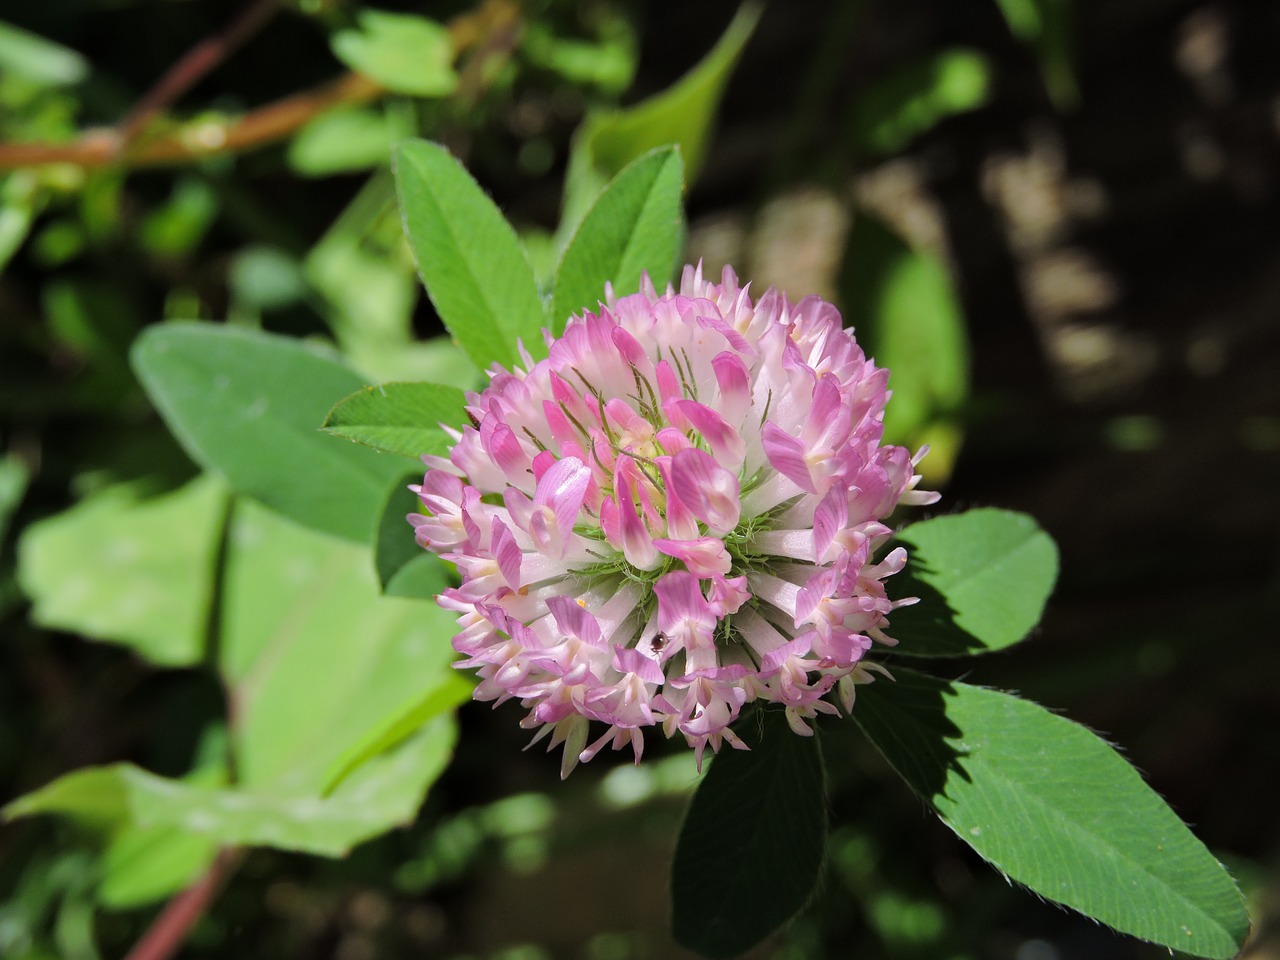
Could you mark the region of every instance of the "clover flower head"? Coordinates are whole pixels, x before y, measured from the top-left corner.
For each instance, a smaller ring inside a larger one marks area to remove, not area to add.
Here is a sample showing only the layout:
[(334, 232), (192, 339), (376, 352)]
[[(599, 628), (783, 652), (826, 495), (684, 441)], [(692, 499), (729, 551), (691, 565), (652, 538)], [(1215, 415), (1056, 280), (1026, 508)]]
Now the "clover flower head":
[[(856, 687), (882, 668), (865, 657), (875, 643), (894, 644), (885, 629), (890, 611), (912, 600), (889, 600), (883, 582), (907, 561), (901, 548), (876, 556), (892, 532), (882, 522), (898, 504), (931, 504), (938, 495), (916, 490), (918, 456), (881, 442), (888, 373), (868, 360), (832, 305), (812, 296), (793, 304), (772, 288), (755, 301), (727, 267), (718, 285), (704, 278), (700, 267), (685, 267), (680, 286), (660, 294), (646, 278), (640, 293), (616, 299), (607, 289), (605, 306), (571, 319), (559, 339), (547, 334), (548, 357), (536, 363), (521, 346), (525, 369), (493, 369), (486, 390), (468, 395), (469, 426), (449, 432), (455, 442), (448, 457), (424, 456), (428, 469), (418, 492), (424, 512), (410, 515), (418, 543), (457, 565), (462, 584), (437, 598), (459, 617), (453, 646), (479, 677), (475, 698), (498, 703), (515, 698), (529, 711), (521, 724), (563, 748), (562, 777), (608, 744), (642, 755), (645, 727), (683, 736), (701, 761), (705, 748), (744, 747), (730, 727), (747, 703), (758, 700), (780, 703), (794, 732), (811, 736), (811, 718), (852, 706)], [(589, 744), (592, 720), (608, 728)]]

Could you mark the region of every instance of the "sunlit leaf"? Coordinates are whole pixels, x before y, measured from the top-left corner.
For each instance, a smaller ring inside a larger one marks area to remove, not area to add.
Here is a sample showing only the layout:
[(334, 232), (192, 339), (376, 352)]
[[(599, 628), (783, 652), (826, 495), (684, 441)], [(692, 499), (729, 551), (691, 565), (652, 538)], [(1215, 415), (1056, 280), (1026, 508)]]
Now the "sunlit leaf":
[(934, 54), (923, 60), (900, 68), (879, 80), (856, 101), (852, 115), (855, 139), (863, 149), (882, 154), (896, 153), (947, 116), (981, 107), (987, 100), (991, 83), (990, 68), (985, 57), (975, 51), (963, 49), (953, 49)]
[(911, 248), (870, 215), (858, 214), (846, 252), (841, 281), (841, 303), (848, 323), (856, 328), (859, 340), (880, 366), (890, 369), (892, 395), (885, 412), (885, 440), (915, 448), (928, 442), (937, 449), (922, 463), (927, 480), (944, 479), (949, 474), (959, 413), (969, 394), (969, 360), (966, 327), (959, 299), (944, 265), (931, 255)]
[(365, 9), (358, 14), (359, 29), (340, 30), (333, 35), (331, 43), (335, 55), (349, 67), (369, 77), (395, 92), (424, 97), (444, 97), (456, 90), (458, 79), (452, 67), (453, 45), (447, 29), (438, 23), (420, 16)]
[(431, 383), (389, 383), (363, 389), (340, 401), (330, 413), (324, 424), (325, 430), (334, 435), (359, 442), (375, 448), (415, 459), (424, 454), (445, 455), (453, 442), (440, 428), (441, 423), (457, 428), (465, 421), (465, 394), (457, 388)]
[(283, 790), (260, 790), (211, 787), (159, 777), (130, 764), (81, 768), (7, 805), (2, 812), (9, 818), (56, 812), (107, 830), (129, 822), (143, 829), (180, 829), (184, 834), (232, 846), (267, 846), (337, 857), (345, 854), (357, 843), (412, 820), (430, 783), (438, 777), (450, 758), (457, 731), (452, 716), (439, 716), (393, 749), (361, 765), (327, 797)]
[(442, 146), (425, 141), (407, 141), (397, 147), (395, 168), (404, 225), (429, 296), (446, 327), (480, 369), (496, 362), (508, 367), (518, 364), (517, 338), (533, 353), (545, 352), (540, 332), (543, 324), (543, 308), (533, 271), (512, 227), (467, 171)]
[(133, 486), (111, 487), (68, 510), (28, 527), (20, 541), (19, 576), (22, 587), (33, 603), (32, 619), (42, 625), (129, 646), (148, 660), (167, 666), (191, 665), (203, 659), (207, 635), (216, 561), (227, 509), (227, 491), (220, 481), (206, 475), (171, 493), (142, 500)]
[(749, 716), (736, 729), (751, 751), (736, 751), (725, 745), (714, 760), (695, 794), (681, 831), (672, 870), (673, 933), (680, 943), (712, 959), (733, 957), (754, 945), (796, 913), (808, 901), (816, 885), (823, 860), (827, 828), (825, 782), (817, 740), (793, 734), (781, 711), (761, 710)]
[(319, 427), (335, 403), (365, 385), (332, 351), (310, 343), (251, 330), (216, 325), (175, 323), (149, 328), (137, 341), (131, 354), (135, 370), (174, 435), (196, 462), (226, 477), (235, 491), (251, 496), (299, 522), (334, 535), (368, 542), (388, 485), (403, 474), (405, 461), (325, 434)]
[(317, 177), (351, 172), (389, 163), (393, 143), (402, 133), (383, 111), (362, 107), (347, 107), (322, 113), (301, 129), (289, 146), (288, 158), (291, 168), (305, 176)]
[(562, 334), (566, 320), (573, 314), (595, 307), (603, 299), (606, 281), (620, 295), (638, 291), (642, 274), (647, 272), (659, 288), (672, 276), (682, 241), (681, 202), (683, 164), (677, 147), (657, 148), (630, 164), (608, 185), (585, 216), (564, 253), (556, 274), (551, 315), (553, 333)]
[(672, 87), (629, 108), (596, 112), (588, 116), (575, 135), (566, 182), (564, 206), (559, 236), (566, 243), (600, 190), (629, 163), (650, 150), (666, 144), (678, 144), (686, 167), (686, 179), (692, 183), (700, 173), (715, 114), (726, 84), (762, 12), (761, 4), (747, 3), (742, 6), (713, 49), (694, 68)]
[(919, 597), (921, 602), (895, 611), (891, 618), (893, 635), (901, 641), (894, 653), (911, 656), (952, 656), (997, 651), (1020, 641), (1038, 624), (1059, 571), (1055, 542), (1028, 515), (988, 508), (916, 522), (900, 532), (896, 539), (909, 550), (908, 567), (890, 581), (895, 596)]
[(65, 86), (78, 83), (88, 77), (90, 65), (82, 55), (69, 48), (5, 22), (0, 22), (0, 69), (44, 86)]
[(852, 716), (888, 761), (966, 843), (1006, 876), (1045, 897), (1084, 913), (1118, 930), (1198, 957), (1225, 958), (1235, 956), (1249, 928), (1240, 891), (1220, 864), (1120, 755), (1088, 730), (1033, 703), (1002, 693), (896, 669), (897, 682), (876, 682), (861, 691)]
[(239, 783), (249, 789), (295, 794), (323, 791), (339, 761), (417, 706), (452, 672), (450, 637), (456, 632), (454, 616), (430, 601), (383, 597), (366, 549), (297, 526), (247, 500), (239, 502), (233, 515), (221, 611), (220, 663), (232, 705), (231, 735)]

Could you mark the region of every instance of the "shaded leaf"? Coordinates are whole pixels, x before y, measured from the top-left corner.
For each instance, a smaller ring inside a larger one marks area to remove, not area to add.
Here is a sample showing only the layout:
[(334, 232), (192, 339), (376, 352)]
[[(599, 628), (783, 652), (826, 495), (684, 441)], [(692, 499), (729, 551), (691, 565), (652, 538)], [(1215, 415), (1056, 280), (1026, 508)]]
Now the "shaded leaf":
[(909, 566), (892, 580), (895, 596), (920, 596), (920, 603), (897, 610), (891, 617), (893, 633), (902, 643), (894, 652), (909, 656), (953, 656), (1001, 650), (1022, 640), (1038, 624), (1057, 577), (1058, 559), (1056, 544), (1028, 515), (986, 507), (918, 522), (899, 532), (897, 539), (908, 549)]
[(467, 171), (440, 145), (425, 141), (405, 141), (395, 151), (395, 169), (404, 227), (430, 298), (449, 332), (482, 370), (495, 362), (509, 368), (518, 363), (517, 338), (536, 356), (545, 351), (540, 331), (543, 325), (543, 308), (533, 271), (512, 227)]
[(445, 97), (457, 88), (458, 78), (452, 67), (453, 47), (448, 30), (435, 21), (418, 16), (366, 9), (358, 14), (359, 29), (340, 30), (333, 35), (331, 43), (335, 55), (348, 67), (376, 81), (394, 92), (425, 97)]
[(226, 518), (227, 492), (220, 480), (204, 475), (172, 493), (141, 500), (135, 487), (125, 485), (109, 488), (64, 512), (28, 527), (20, 543), (18, 579), (33, 603), (32, 619), (41, 625), (129, 646), (150, 661), (167, 666), (194, 665), (204, 657), (218, 550)]
[(1118, 930), (1193, 955), (1224, 959), (1235, 955), (1249, 928), (1241, 895), (1227, 872), (1125, 760), (1090, 731), (1037, 705), (1000, 692), (932, 678), (906, 670), (895, 670), (897, 682), (878, 682), (862, 690), (852, 716), (888, 761), (966, 843), (1004, 874), (1041, 895), (1079, 911)]
[(405, 469), (404, 459), (381, 454), (324, 434), (319, 425), (336, 402), (365, 384), (329, 350), (290, 338), (250, 330), (207, 324), (174, 323), (150, 328), (140, 336), (131, 353), (135, 370), (169, 427), (191, 457), (201, 465), (226, 477), (236, 492), (247, 494), (294, 520), (330, 534), (364, 542), (370, 540), (388, 485), (398, 479)]
[(569, 316), (587, 309), (593, 310), (604, 298), (604, 287), (608, 281), (619, 296), (636, 292), (646, 271), (660, 289), (673, 273), (682, 241), (681, 198), (684, 167), (677, 147), (663, 147), (645, 154), (622, 170), (600, 195), (583, 220), (566, 249), (556, 274), (551, 315), (553, 332), (559, 337)]
[(440, 384), (412, 382), (408, 383), (390, 383), (364, 388), (338, 402), (324, 422), (324, 429), (329, 433), (385, 451), (416, 459), (424, 454), (446, 455), (453, 442), (440, 428), (441, 423), (458, 428), (466, 419), (464, 391)]
[(680, 943), (713, 959), (731, 957), (753, 946), (801, 909), (811, 895), (821, 870), (827, 829), (824, 775), (817, 740), (793, 734), (780, 711), (758, 710), (744, 719), (737, 732), (751, 748), (747, 753), (725, 747), (718, 753), (694, 796), (680, 834), (672, 871), (673, 933)]

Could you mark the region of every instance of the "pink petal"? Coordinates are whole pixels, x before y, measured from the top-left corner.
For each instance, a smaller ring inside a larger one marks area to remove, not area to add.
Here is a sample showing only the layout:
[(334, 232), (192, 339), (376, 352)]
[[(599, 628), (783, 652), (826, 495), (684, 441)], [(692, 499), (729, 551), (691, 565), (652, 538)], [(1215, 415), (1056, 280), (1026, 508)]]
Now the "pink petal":
[(740, 486), (737, 477), (722, 467), (706, 452), (698, 449), (687, 449), (672, 457), (671, 487), (694, 515), (716, 533), (729, 533), (737, 524), (741, 514)]
[(807, 492), (813, 493), (817, 492), (805, 455), (805, 449), (800, 440), (785, 432), (770, 420), (765, 424), (761, 435), (766, 456), (772, 466)]

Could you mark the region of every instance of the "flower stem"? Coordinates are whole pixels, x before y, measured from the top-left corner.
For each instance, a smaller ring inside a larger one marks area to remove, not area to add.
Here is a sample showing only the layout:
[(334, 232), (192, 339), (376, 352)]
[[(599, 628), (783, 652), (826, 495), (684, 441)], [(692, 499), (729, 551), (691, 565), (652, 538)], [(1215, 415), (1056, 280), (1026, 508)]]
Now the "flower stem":
[(124, 960), (168, 960), (181, 948), (193, 927), (205, 913), (225, 883), (243, 859), (244, 850), (238, 848), (224, 848), (219, 853), (204, 875), (195, 883), (172, 898), (156, 918), (143, 936), (126, 956)]

